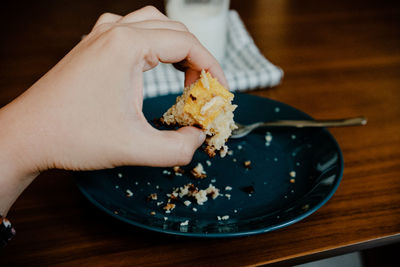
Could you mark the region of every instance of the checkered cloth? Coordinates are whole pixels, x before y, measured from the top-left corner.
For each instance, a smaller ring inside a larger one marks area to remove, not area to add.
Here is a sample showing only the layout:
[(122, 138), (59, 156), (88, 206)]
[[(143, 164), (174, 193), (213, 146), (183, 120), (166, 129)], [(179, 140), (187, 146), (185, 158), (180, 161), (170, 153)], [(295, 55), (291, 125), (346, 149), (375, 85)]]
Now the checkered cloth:
[[(231, 91), (242, 91), (265, 87), (272, 87), (279, 84), (283, 76), (283, 70), (269, 62), (260, 52), (246, 29), (237, 12), (231, 9), (228, 18), (228, 32), (226, 54), (222, 66)], [(160, 63), (157, 67), (144, 73), (144, 97), (151, 97), (173, 93), (179, 93), (183, 90), (184, 80), (184, 74), (176, 69), (170, 64), (166, 64)]]

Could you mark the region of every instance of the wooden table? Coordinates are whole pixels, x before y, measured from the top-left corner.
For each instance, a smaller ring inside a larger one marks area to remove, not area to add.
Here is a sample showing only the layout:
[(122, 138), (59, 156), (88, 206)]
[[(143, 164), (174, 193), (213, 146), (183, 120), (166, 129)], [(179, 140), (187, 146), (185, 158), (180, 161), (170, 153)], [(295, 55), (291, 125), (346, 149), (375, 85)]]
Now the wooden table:
[[(100, 212), (79, 193), (70, 172), (50, 171), (42, 174), (20, 197), (9, 214), (17, 230), (17, 237), (1, 252), (0, 262), (26, 266), (59, 264), (67, 266), (80, 265), (130, 265), (162, 266), (166, 265), (229, 266), (258, 265), (271, 263), (286, 265), (400, 241), (400, 5), (398, 1), (331, 1), (323, 3), (319, 0), (301, 1), (270, 0), (246, 1), (235, 0), (231, 5), (241, 16), (259, 48), (270, 60), (283, 68), (285, 72), (284, 82), (276, 88), (257, 91), (252, 94), (275, 99), (296, 107), (317, 118), (335, 118), (364, 115), (370, 119), (366, 127), (340, 128), (331, 130), (343, 150), (345, 166), (343, 179), (337, 191), (330, 201), (315, 213), (298, 223), (273, 232), (249, 237), (209, 240), (182, 238), (149, 232), (120, 222)], [(162, 1), (31, 1), (2, 4), (0, 58), (0, 106), (4, 105), (25, 90), (69, 51), (90, 28), (100, 14), (107, 11), (123, 14), (143, 6), (145, 2), (152, 2), (162, 10)]]

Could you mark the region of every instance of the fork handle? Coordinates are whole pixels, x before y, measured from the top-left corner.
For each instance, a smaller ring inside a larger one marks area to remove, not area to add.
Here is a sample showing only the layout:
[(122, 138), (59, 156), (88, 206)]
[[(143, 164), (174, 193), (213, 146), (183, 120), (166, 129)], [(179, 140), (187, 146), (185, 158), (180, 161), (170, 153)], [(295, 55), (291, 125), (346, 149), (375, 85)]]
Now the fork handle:
[(283, 120), (267, 122), (261, 124), (260, 126), (281, 126), (301, 128), (306, 127), (332, 127), (347, 126), (366, 125), (367, 123), (367, 118), (363, 117), (356, 117), (352, 118), (343, 119), (335, 120)]

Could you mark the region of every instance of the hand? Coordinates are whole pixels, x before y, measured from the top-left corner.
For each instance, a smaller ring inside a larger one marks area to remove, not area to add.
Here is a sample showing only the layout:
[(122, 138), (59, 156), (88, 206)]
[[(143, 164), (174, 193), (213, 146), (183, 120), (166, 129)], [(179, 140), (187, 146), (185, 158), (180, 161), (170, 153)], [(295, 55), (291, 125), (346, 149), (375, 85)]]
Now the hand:
[[(59, 168), (71, 170), (83, 170), (107, 168), (122, 165), (138, 165), (163, 166), (184, 165), (189, 163), (195, 150), (203, 143), (205, 136), (201, 131), (193, 127), (184, 127), (176, 131), (159, 131), (149, 125), (142, 112), (143, 95), (142, 90), (143, 72), (155, 67), (159, 62), (172, 63), (181, 62), (187, 68), (185, 72), (185, 85), (190, 84), (199, 77), (201, 69), (208, 70), (226, 86), (226, 81), (219, 65), (214, 58), (187, 29), (183, 24), (170, 20), (156, 9), (152, 7), (146, 7), (122, 17), (114, 14), (105, 14), (101, 16), (90, 33), (54, 67), (22, 95), (0, 110), (0, 167), (5, 174), (0, 179), (0, 190), (1, 202), (8, 198), (12, 202), (39, 172), (51, 168)], [(11, 204), (0, 204), (0, 213), (5, 213)]]

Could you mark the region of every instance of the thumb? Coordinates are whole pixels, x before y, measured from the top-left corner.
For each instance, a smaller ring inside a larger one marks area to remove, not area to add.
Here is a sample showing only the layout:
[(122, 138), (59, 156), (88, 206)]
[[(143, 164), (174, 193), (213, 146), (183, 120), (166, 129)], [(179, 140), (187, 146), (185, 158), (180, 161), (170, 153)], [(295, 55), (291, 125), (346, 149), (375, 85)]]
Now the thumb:
[(148, 145), (148, 149), (146, 153), (148, 156), (148, 165), (155, 166), (180, 166), (189, 164), (197, 148), (202, 145), (205, 139), (205, 134), (200, 129), (189, 126), (187, 127), (183, 127), (178, 130), (163, 131), (155, 130), (150, 132), (152, 132), (149, 137), (151, 141)]

